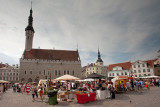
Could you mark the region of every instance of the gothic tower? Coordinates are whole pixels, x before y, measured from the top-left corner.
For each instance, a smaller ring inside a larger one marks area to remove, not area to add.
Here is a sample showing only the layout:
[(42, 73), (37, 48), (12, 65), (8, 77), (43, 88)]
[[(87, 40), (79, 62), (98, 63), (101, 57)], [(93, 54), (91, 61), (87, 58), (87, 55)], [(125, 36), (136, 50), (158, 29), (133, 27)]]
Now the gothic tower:
[(32, 15), (33, 11), (32, 13), (32, 7), (30, 10), (30, 15), (28, 19), (28, 25), (25, 29), (25, 34), (26, 38), (25, 45), (25, 51), (28, 51), (32, 49), (33, 41), (34, 32), (33, 23), (33, 19)]

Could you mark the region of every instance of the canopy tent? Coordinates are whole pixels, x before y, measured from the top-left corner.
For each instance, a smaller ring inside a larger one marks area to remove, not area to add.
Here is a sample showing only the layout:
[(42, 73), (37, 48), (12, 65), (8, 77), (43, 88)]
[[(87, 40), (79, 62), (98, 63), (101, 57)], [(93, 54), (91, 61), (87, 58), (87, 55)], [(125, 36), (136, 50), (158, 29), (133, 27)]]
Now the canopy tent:
[(84, 82), (84, 80), (75, 80), (79, 82)]
[(69, 75), (64, 75), (60, 77), (59, 77), (53, 80), (57, 81), (61, 81), (64, 80), (62, 81), (68, 80), (72, 81), (73, 80), (80, 80), (80, 78)]
[(97, 79), (105, 77), (96, 73), (93, 73), (91, 74), (86, 78), (90, 78)]
[(90, 78), (82, 80), (85, 81), (90, 81), (88, 82), (93, 81), (95, 80), (91, 78)]
[(0, 83), (11, 83), (9, 81), (1, 80), (0, 79)]
[[(47, 79), (40, 79), (38, 85), (39, 86), (41, 84), (45, 84), (47, 87), (47, 82), (49, 82), (49, 80)], [(52, 80), (53, 83), (56, 81)]]
[(147, 76), (147, 78), (159, 78), (159, 76)]

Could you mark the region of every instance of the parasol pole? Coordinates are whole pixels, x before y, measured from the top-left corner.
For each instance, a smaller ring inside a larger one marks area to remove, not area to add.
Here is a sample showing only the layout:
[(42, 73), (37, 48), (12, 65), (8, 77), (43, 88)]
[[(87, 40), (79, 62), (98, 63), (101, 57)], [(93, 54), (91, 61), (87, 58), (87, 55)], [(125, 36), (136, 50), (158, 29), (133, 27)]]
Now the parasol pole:
[(50, 75), (49, 87), (51, 87), (51, 72)]

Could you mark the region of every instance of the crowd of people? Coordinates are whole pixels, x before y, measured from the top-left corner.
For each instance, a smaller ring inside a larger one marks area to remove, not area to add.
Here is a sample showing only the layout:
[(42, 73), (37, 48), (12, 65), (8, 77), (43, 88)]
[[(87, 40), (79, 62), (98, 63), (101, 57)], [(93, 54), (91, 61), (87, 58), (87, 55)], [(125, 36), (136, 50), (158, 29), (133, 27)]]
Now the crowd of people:
[[(85, 92), (96, 92), (96, 90), (105, 90), (107, 94), (106, 98), (109, 98), (114, 99), (115, 97), (115, 93), (117, 90), (116, 88), (111, 81), (106, 81), (102, 80), (98, 79), (100, 80), (87, 82), (79, 81), (61, 82), (57, 82), (52, 84), (53, 87), (59, 91), (68, 91), (75, 90)], [(159, 87), (159, 78), (155, 79), (134, 79), (126, 80), (126, 82), (124, 82), (122, 81), (119, 87), (122, 93), (125, 93), (127, 91), (135, 91), (142, 92), (142, 90), (145, 86), (148, 90), (150, 90), (150, 86), (155, 86)], [(18, 84), (12, 84), (13, 92), (18, 92), (23, 94), (25, 91), (27, 94), (27, 95), (31, 94), (33, 99), (32, 98), (33, 102), (35, 101), (35, 97), (38, 98), (39, 96), (42, 101), (43, 99), (42, 97), (45, 91), (46, 89), (47, 91), (47, 85), (45, 84), (39, 84), (39, 85), (34, 83), (30, 84), (29, 83), (25, 84), (22, 83)], [(4, 89), (3, 92), (9, 88), (10, 86), (11, 88), (11, 84), (3, 84)]]
[(155, 78), (157, 79), (131, 79), (130, 81), (128, 80), (125, 85), (122, 81), (121, 86), (121, 90), (122, 92), (131, 91), (137, 91), (142, 92), (142, 88), (145, 87), (149, 90), (150, 88), (150, 86), (158, 86), (159, 88), (159, 80), (160, 82), (159, 78)]
[[(39, 96), (40, 96), (41, 100), (42, 98), (42, 92), (43, 94), (42, 88), (42, 84), (39, 86), (38, 87), (35, 83), (29, 84), (30, 83), (25, 84), (22, 83), (18, 84), (14, 84), (12, 85), (13, 89), (14, 92), (18, 92), (24, 94), (22, 93), (26, 92), (28, 96), (31, 92), (33, 100), (32, 99), (33, 103), (35, 100), (35, 95), (37, 99), (38, 97)], [(38, 96), (38, 92), (39, 94)]]

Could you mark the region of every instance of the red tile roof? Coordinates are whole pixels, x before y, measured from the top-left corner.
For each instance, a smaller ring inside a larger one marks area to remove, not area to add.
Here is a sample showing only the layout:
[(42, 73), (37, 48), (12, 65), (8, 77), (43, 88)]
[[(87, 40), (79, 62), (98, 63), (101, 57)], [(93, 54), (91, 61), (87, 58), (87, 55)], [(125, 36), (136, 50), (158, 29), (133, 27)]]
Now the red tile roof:
[(32, 49), (29, 51), (25, 51), (23, 55), (25, 56), (22, 58), (27, 59), (37, 59), (52, 60), (56, 60), (71, 61), (78, 61), (79, 55), (78, 51), (74, 51), (62, 50), (57, 50), (41, 49)]
[(124, 63), (111, 64), (109, 65), (107, 69), (109, 70), (107, 71), (112, 71), (114, 67), (119, 66), (123, 68), (121, 69), (127, 69), (127, 70), (131, 69), (131, 62), (122, 62)]
[(152, 59), (154, 60), (150, 60), (144, 61), (148, 64), (146, 65), (152, 67), (154, 66), (154, 61), (156, 61), (156, 59)]

